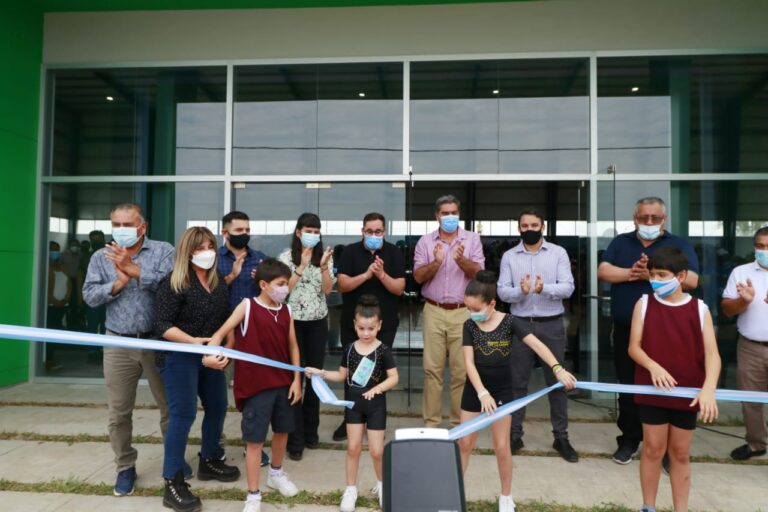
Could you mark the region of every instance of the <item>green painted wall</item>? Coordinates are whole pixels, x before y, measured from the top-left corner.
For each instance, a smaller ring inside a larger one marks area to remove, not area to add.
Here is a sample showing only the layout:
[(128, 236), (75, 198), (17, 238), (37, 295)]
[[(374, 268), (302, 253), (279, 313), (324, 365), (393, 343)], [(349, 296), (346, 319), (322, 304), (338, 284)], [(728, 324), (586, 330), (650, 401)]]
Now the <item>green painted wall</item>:
[(47, 12), (111, 11), (128, 10), (171, 10), (220, 9), (255, 9), (278, 8), (312, 8), (411, 5), (489, 3), (501, 3), (513, 1), (532, 1), (530, 0), (42, 0), (43, 10)]
[[(36, 165), (40, 72), (42, 49), (42, 11), (38, 4), (15, 2), (14, 6), (5, 2), (0, 7), (0, 60), (3, 64), (0, 88), (0, 174), (2, 181), (0, 188), (0, 231), (5, 235), (0, 238), (0, 266), (3, 270), (3, 282), (0, 297), (0, 323), (31, 325), (32, 262), (34, 249)], [(3, 348), (0, 360), (0, 387), (28, 380), (29, 351), (28, 342), (0, 340)]]

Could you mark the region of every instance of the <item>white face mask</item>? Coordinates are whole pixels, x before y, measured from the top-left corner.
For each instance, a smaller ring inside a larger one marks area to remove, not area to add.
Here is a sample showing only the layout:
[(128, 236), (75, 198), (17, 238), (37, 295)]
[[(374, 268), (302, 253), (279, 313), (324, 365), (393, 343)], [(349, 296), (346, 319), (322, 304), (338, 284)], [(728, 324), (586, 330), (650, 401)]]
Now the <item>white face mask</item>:
[(661, 234), (661, 225), (649, 225), (640, 224), (638, 227), (638, 233), (641, 238), (648, 241), (657, 239)]
[(138, 227), (116, 227), (112, 228), (112, 237), (115, 242), (122, 247), (127, 248), (132, 247), (138, 242)]
[(212, 250), (204, 250), (206, 251), (201, 251), (193, 255), (191, 259), (192, 263), (200, 268), (207, 270), (211, 268), (215, 262), (216, 256), (216, 252)]

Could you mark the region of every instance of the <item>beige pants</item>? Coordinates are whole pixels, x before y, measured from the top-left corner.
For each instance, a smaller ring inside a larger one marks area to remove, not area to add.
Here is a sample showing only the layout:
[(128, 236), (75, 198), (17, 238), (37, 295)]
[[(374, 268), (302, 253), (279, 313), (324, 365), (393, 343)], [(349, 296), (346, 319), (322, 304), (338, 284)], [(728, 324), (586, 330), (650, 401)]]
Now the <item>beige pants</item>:
[[(737, 348), (737, 376), (738, 386), (740, 390), (768, 391), (768, 343), (760, 343), (749, 341), (740, 335)], [(765, 450), (768, 439), (763, 404), (743, 402), (742, 408), (746, 431), (746, 440), (750, 448), (754, 451)]]
[[(135, 465), (138, 453), (132, 446), (132, 414), (135, 403), (137, 387), (143, 371), (149, 383), (150, 389), (159, 408), (161, 433), (165, 434), (168, 421), (168, 411), (163, 381), (155, 366), (154, 351), (104, 347), (103, 367), (108, 397), (109, 418), (108, 429), (118, 473)], [(107, 334), (114, 334), (108, 331)]]
[(442, 407), (443, 379), (446, 357), (449, 361), (450, 375), (451, 411), (450, 423), (457, 426), (460, 418), (460, 405), (466, 374), (462, 348), (463, 325), (469, 316), (466, 307), (453, 310), (446, 310), (425, 302), (423, 313), (423, 336), (424, 340), (423, 359), (424, 372), (423, 419), (427, 427), (437, 427), (442, 421)]

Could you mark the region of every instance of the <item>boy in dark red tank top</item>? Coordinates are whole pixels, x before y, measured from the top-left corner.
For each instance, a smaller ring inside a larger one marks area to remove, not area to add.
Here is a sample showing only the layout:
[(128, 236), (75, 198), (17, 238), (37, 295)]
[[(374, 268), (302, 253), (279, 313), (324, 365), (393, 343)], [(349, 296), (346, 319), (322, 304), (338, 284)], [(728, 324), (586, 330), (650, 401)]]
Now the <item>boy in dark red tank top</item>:
[[(272, 426), (272, 457), (266, 486), (277, 490), (285, 496), (293, 496), (299, 492), (282, 468), (289, 433), (294, 430), (294, 414), (291, 407), (301, 400), (301, 382), (299, 372), (275, 368), (242, 361), (235, 361), (234, 394), (237, 408), (243, 413), (241, 426), (243, 439), (246, 443), (246, 473), (248, 485), (248, 493), (243, 512), (259, 512), (261, 503), (259, 484), (261, 455), (268, 428)], [(288, 281), (292, 272), (285, 264), (272, 258), (261, 262), (256, 271), (255, 278), (261, 291), (258, 297), (244, 299), (212, 339), (223, 338), (231, 330), (235, 330), (235, 349), (247, 353), (298, 366), (300, 359), (290, 308), (285, 302), (288, 295)]]
[(651, 384), (662, 390), (670, 390), (676, 386), (701, 387), (695, 400), (662, 396), (634, 395), (643, 428), (643, 449), (640, 465), (640, 475), (644, 512), (654, 512), (663, 455), (667, 453), (670, 459), (669, 473), (675, 512), (687, 511), (690, 486), (689, 452), (698, 410), (702, 422), (711, 422), (719, 416), (714, 394), (721, 367), (711, 315), (703, 302), (682, 291), (681, 283), (685, 280), (689, 264), (684, 253), (675, 247), (664, 247), (654, 252), (648, 262), (650, 282), (655, 294), (645, 295), (634, 305), (628, 354), (636, 363), (635, 384)]

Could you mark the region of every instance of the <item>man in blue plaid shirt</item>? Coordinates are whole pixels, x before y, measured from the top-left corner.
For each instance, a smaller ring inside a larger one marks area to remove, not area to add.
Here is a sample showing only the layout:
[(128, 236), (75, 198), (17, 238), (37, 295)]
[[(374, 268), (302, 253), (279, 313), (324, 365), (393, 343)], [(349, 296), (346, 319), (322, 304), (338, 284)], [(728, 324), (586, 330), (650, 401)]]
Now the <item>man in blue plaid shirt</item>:
[[(267, 258), (265, 254), (249, 246), (250, 236), (250, 220), (247, 214), (239, 211), (233, 211), (223, 216), (221, 233), (224, 239), (224, 245), (219, 248), (217, 270), (224, 278), (229, 288), (229, 306), (231, 312), (245, 298), (256, 297), (260, 292), (252, 275), (261, 261)], [(261, 465), (266, 466), (269, 462), (269, 455), (263, 450)], [(220, 455), (225, 458), (224, 449)]]

